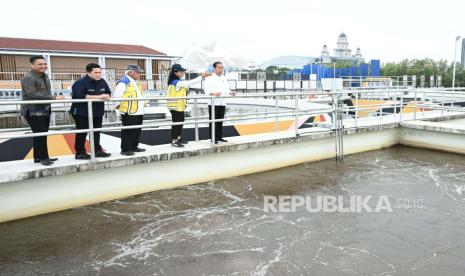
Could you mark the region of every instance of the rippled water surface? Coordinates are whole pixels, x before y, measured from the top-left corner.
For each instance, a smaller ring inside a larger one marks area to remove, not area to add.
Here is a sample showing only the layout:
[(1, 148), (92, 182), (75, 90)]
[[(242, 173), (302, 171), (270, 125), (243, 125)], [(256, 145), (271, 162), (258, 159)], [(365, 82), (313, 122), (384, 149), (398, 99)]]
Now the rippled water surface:
[[(0, 224), (0, 275), (250, 275), (465, 275), (465, 156), (403, 147), (394, 148), (348, 156), (342, 166), (331, 159), (282, 169), (175, 189), (160, 191), (125, 199), (7, 223)], [(264, 195), (298, 195), (314, 197), (321, 195), (340, 195), (348, 198), (353, 195), (387, 196), (394, 212), (369, 213), (309, 212), (303, 207), (292, 213), (264, 212)], [(421, 205), (411, 206), (397, 205), (406, 200), (421, 200)]]

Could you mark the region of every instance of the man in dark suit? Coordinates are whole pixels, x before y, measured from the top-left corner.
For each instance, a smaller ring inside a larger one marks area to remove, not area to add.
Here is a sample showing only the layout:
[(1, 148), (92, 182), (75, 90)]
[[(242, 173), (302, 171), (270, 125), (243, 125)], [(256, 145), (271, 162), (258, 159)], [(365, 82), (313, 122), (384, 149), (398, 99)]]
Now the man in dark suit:
[[(91, 63), (86, 66), (86, 76), (76, 81), (72, 87), (72, 99), (92, 99), (109, 100), (111, 96), (111, 91), (106, 81), (101, 78), (101, 69), (99, 65), (94, 63)], [(75, 121), (77, 129), (89, 129), (89, 120), (88, 107), (87, 103), (73, 103), (71, 107), (70, 111)], [(86, 153), (85, 144), (87, 133), (77, 133), (75, 141), (75, 150), (76, 152), (75, 159), (87, 160), (90, 159), (90, 155)], [(104, 114), (104, 101), (92, 102), (92, 112), (93, 128), (101, 128)], [(95, 156), (98, 157), (108, 157), (112, 154), (104, 152), (100, 144), (100, 132), (94, 132)]]

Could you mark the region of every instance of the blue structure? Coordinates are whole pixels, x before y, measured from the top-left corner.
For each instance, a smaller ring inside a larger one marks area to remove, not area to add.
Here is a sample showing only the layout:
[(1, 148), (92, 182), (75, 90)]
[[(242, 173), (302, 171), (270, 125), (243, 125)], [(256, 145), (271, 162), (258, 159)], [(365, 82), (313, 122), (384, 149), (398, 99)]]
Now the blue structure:
[(308, 80), (310, 74), (316, 74), (318, 80), (325, 78), (330, 78), (339, 77), (344, 78), (375, 77), (380, 77), (380, 60), (371, 60), (369, 64), (363, 63), (356, 65), (352, 65), (348, 67), (336, 68), (336, 74), (334, 74), (334, 68), (329, 64), (312, 64), (304, 65), (302, 69), (295, 69), (288, 71), (289, 78), (294, 73), (302, 73), (302, 80)]
[[(293, 80), (293, 73), (298, 73), (302, 74), (301, 79), (304, 80), (309, 80), (311, 74), (316, 74), (318, 80), (325, 78), (346, 78), (344, 79), (353, 78), (351, 79), (357, 78), (376, 77), (380, 77), (380, 60), (371, 60), (369, 64), (365, 63), (361, 63), (357, 65), (353, 65), (346, 67), (338, 68), (334, 69), (334, 67), (330, 64), (309, 64), (305, 65), (300, 69), (294, 69), (290, 70), (283, 76), (285, 80)], [(355, 81), (351, 84), (354, 88), (360, 86), (360, 82)]]
[(369, 65), (365, 63), (361, 63), (359, 67), (360, 71), (360, 76), (365, 77), (369, 76)]
[(371, 60), (370, 63), (370, 76), (380, 76), (380, 60)]

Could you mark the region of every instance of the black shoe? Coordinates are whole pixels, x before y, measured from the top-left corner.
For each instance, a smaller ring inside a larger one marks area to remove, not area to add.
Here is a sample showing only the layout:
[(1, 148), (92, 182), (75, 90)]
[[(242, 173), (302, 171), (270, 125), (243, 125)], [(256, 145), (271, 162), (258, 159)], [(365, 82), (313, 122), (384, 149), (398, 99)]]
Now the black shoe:
[(48, 166), (54, 164), (52, 163), (54, 162), (49, 159), (45, 159), (40, 161), (41, 165)]
[(136, 152), (144, 152), (147, 150), (142, 148), (136, 147), (138, 148), (136, 148), (131, 151)]
[(109, 153), (107, 153), (103, 151), (100, 151), (96, 152), (95, 156), (101, 158), (106, 158), (111, 156), (111, 154)]
[(218, 139), (219, 142), (228, 142), (228, 141), (222, 138)]
[(177, 142), (173, 142), (172, 141), (171, 146), (176, 147), (184, 147), (184, 145), (179, 141), (175, 141)]
[(182, 138), (181, 138), (177, 140), (183, 144), (188, 144), (188, 141), (187, 141)]
[(91, 159), (91, 156), (89, 154), (85, 153), (78, 153), (75, 155), (75, 159), (80, 160), (87, 160)]
[[(42, 161), (40, 159), (36, 158), (34, 159), (34, 163), (39, 163)], [(58, 160), (58, 158), (47, 158), (51, 161), (54, 162)]]
[(133, 151), (121, 151), (121, 155), (130, 156), (131, 156), (135, 155)]

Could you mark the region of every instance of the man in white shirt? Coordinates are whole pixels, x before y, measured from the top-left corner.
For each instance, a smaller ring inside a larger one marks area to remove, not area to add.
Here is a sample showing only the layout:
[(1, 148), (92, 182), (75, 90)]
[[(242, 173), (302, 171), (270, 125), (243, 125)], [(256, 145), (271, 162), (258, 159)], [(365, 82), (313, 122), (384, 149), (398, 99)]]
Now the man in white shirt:
[[(219, 120), (224, 119), (225, 112), (226, 106), (226, 101), (227, 99), (223, 96), (234, 95), (236, 94), (230, 90), (228, 82), (226, 78), (223, 74), (224, 70), (224, 65), (220, 62), (215, 62), (213, 65), (214, 69), (214, 73), (210, 76), (205, 79), (205, 88), (204, 90), (206, 95), (215, 96), (213, 100), (215, 120)], [(214, 143), (216, 144), (219, 142), (227, 142), (227, 140), (223, 139), (223, 135), (222, 130), (223, 122), (215, 122), (215, 136)], [(209, 103), (208, 110), (209, 108), (209, 119), (212, 120), (212, 107)], [(212, 138), (211, 136), (212, 132), (212, 125), (210, 122), (209, 127), (210, 140)]]
[[(125, 76), (117, 81), (117, 85), (114, 94), (114, 98), (123, 98), (127, 99), (136, 98), (140, 99), (144, 97), (144, 92), (138, 81), (144, 71), (137, 65), (130, 64), (125, 69)], [(136, 100), (138, 101), (129, 100), (127, 101), (122, 101), (119, 106), (116, 106), (121, 114), (122, 126), (142, 125), (145, 105), (145, 100)], [(140, 128), (133, 129), (121, 129), (121, 155), (132, 156), (136, 152), (142, 152), (146, 150), (138, 147), (142, 129)]]

